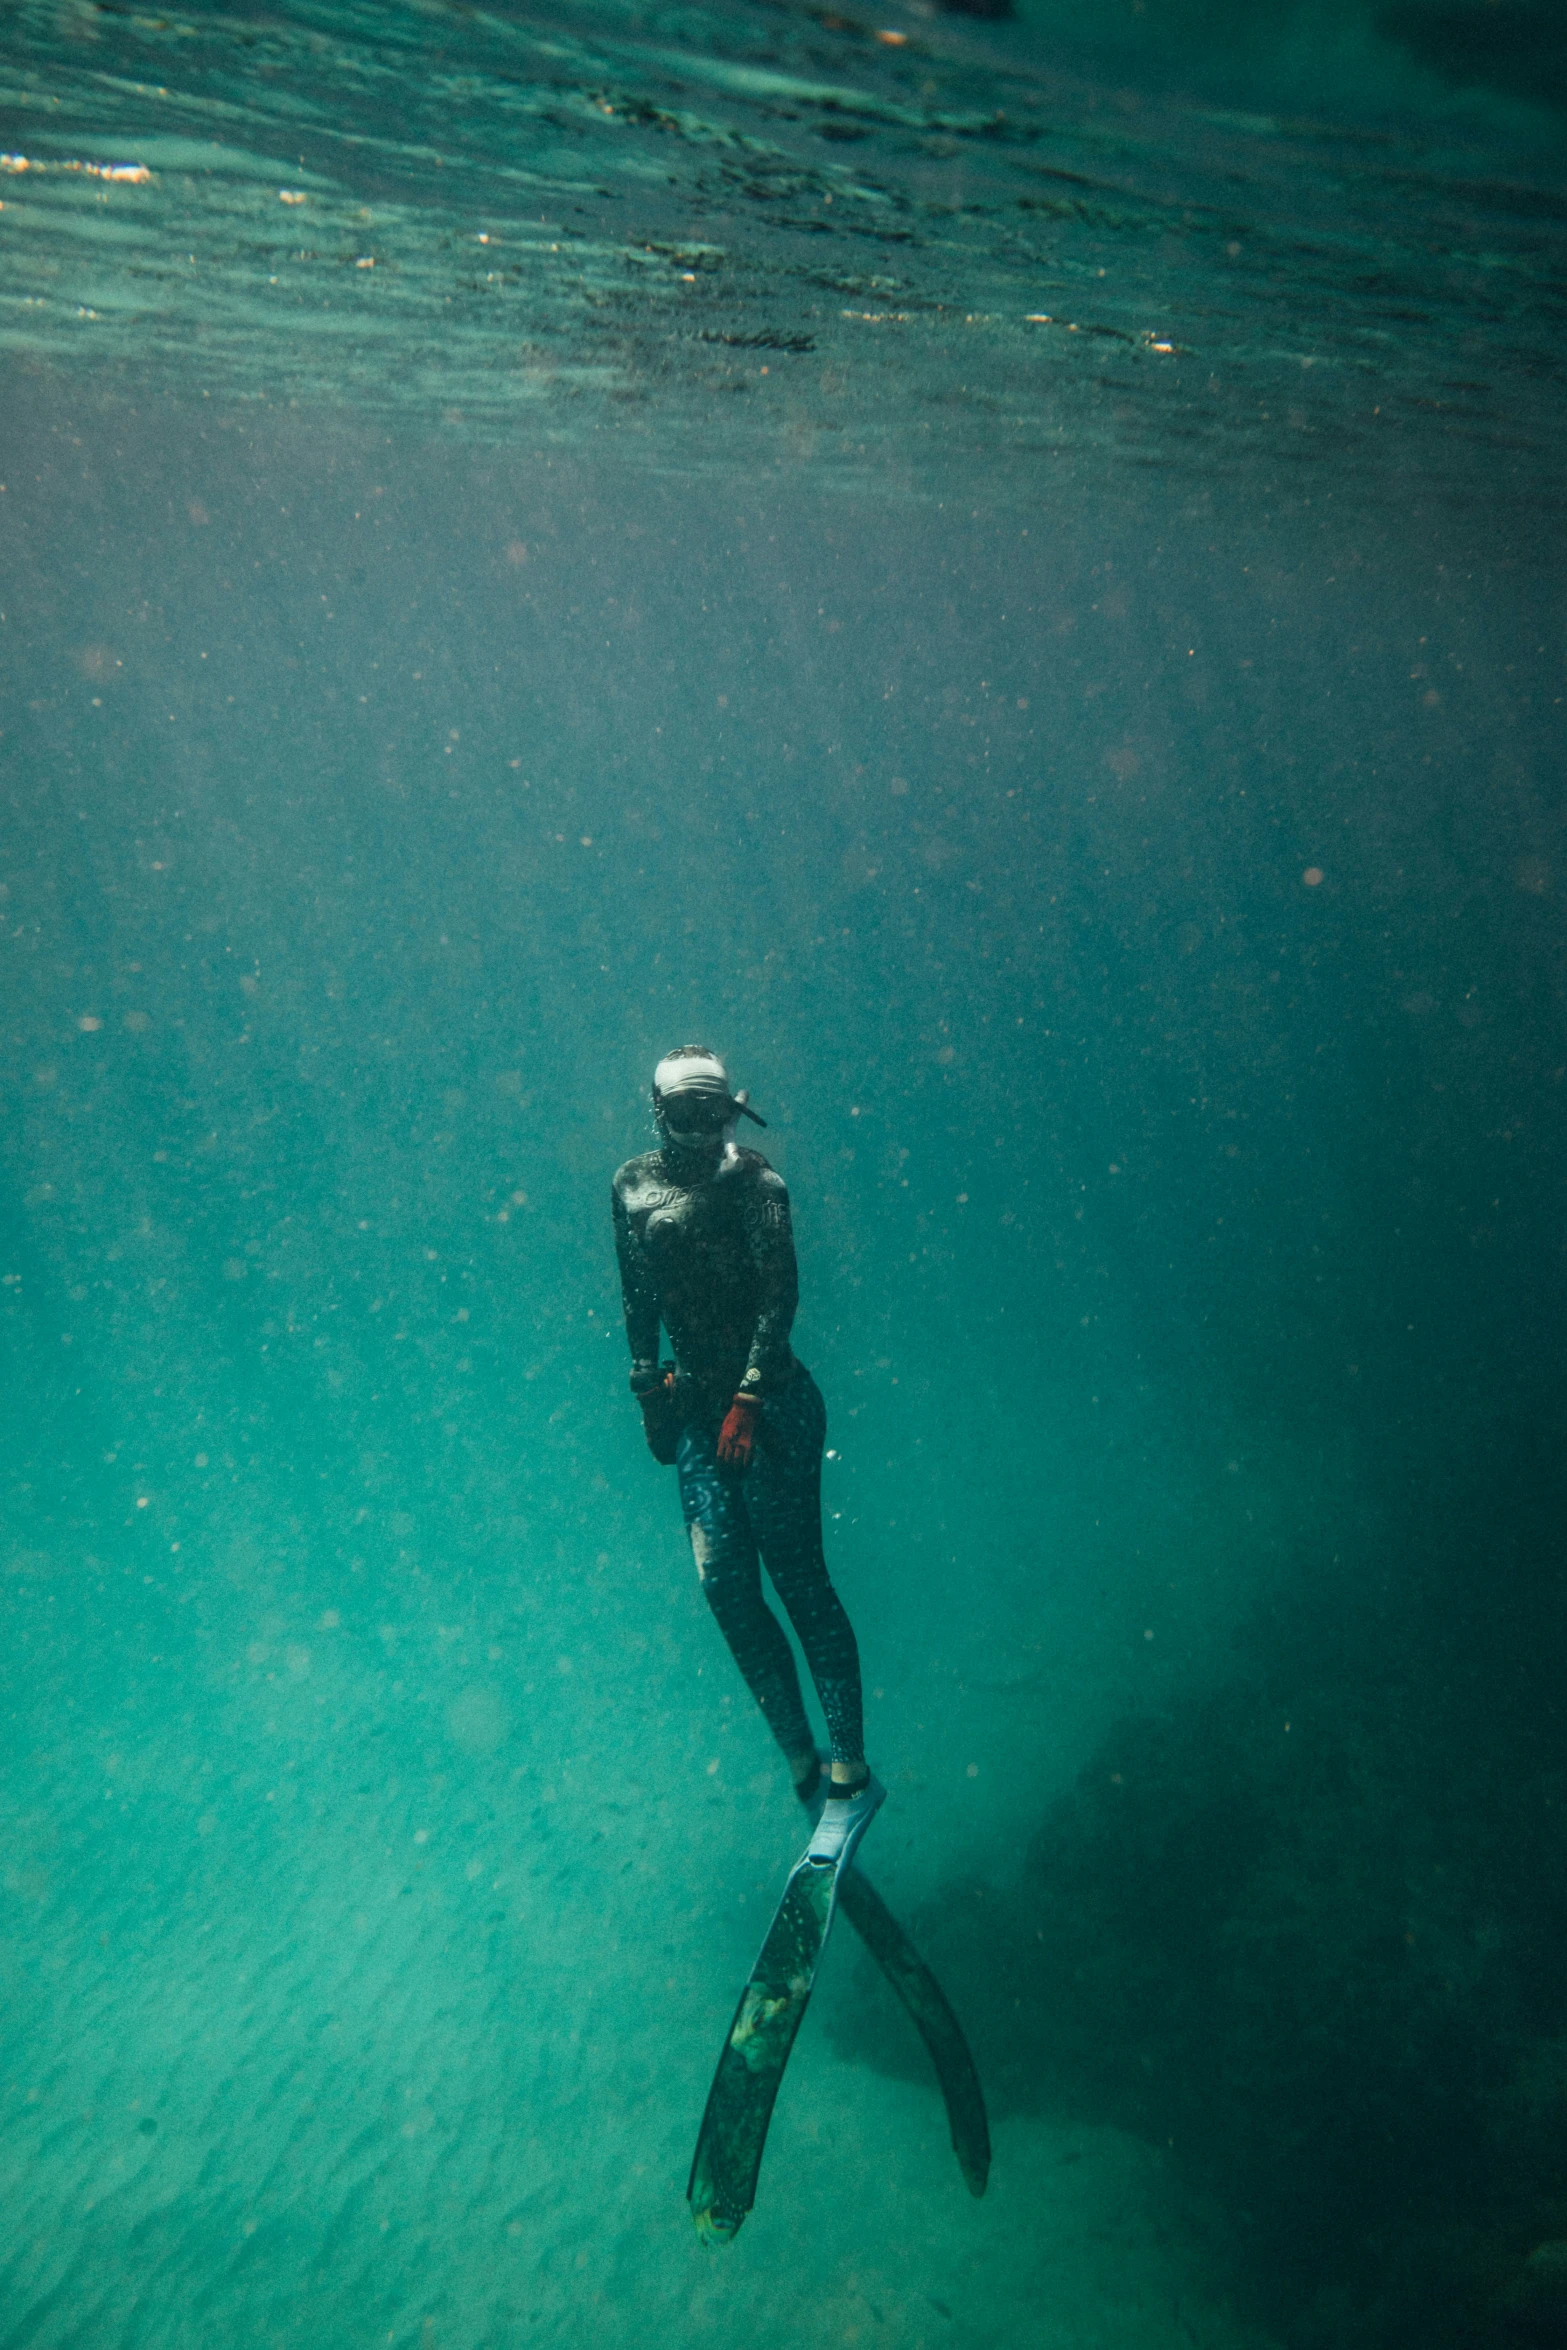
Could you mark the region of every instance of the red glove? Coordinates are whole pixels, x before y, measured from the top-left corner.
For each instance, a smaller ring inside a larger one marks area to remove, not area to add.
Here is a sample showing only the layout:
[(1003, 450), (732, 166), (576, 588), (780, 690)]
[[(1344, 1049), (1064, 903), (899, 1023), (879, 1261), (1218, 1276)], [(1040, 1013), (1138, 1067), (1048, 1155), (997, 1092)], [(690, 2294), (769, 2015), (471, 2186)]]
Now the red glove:
[(724, 1420), (717, 1439), (716, 1454), (719, 1465), (734, 1476), (744, 1475), (749, 1468), (760, 1415), (760, 1399), (750, 1394), (737, 1394)]

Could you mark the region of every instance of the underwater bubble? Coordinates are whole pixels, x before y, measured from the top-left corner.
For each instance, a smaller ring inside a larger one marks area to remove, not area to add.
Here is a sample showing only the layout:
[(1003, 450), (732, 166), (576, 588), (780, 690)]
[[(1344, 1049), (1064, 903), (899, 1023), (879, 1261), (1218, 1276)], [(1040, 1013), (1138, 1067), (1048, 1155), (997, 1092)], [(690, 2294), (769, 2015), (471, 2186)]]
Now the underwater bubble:
[(447, 1728), (454, 1742), (469, 1753), (480, 1754), (492, 1752), (504, 1742), (510, 1730), (509, 1715), (499, 1696), (490, 1689), (475, 1688), (463, 1692), (450, 1706), (447, 1713)]

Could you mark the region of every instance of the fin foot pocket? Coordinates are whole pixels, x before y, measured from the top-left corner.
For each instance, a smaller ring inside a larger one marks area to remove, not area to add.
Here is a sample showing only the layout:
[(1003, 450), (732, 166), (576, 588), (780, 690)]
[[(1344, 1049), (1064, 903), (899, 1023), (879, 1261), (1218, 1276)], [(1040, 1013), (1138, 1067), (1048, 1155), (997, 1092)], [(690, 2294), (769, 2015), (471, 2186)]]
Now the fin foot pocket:
[(811, 1864), (846, 1871), (877, 1810), (886, 1799), (886, 1789), (871, 1775), (846, 1798), (827, 1798), (805, 1856)]

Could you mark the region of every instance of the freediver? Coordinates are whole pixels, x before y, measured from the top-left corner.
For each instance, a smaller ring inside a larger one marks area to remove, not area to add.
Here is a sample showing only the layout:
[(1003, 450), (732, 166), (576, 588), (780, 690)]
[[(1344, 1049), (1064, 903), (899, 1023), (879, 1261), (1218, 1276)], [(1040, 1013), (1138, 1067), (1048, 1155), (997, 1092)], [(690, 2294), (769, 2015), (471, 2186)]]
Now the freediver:
[[(732, 1093), (725, 1063), (707, 1048), (683, 1046), (663, 1057), (654, 1073), (650, 1099), (660, 1147), (625, 1162), (613, 1179), (612, 1212), (631, 1362), (630, 1382), (654, 1459), (676, 1467), (683, 1515), (707, 1603), (790, 1769), (797, 1796), (820, 1816), (810, 1847), (811, 1858), (846, 1863), (885, 1795), (864, 1759), (860, 1665), (854, 1630), (829, 1577), (822, 1538), (820, 1481), (827, 1413), (815, 1380), (790, 1349), (799, 1286), (787, 1187), (762, 1154), (734, 1141), (741, 1117), (763, 1127), (745, 1092)], [(832, 1751), (826, 1789), (789, 1642), (761, 1591), (763, 1562), (801, 1643), (825, 1716)], [(674, 1363), (660, 1362), (660, 1323), (673, 1344)]]

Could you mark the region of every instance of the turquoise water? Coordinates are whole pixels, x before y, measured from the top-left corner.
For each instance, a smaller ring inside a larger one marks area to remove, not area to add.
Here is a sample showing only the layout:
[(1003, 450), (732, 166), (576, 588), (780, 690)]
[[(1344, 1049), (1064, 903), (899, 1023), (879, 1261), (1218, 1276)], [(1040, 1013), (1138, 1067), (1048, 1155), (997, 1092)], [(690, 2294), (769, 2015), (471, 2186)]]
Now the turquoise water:
[[(1563, 675), (1560, 37), (1530, 9), (1280, 12), (1270, 25), (1151, 7), (1116, 18), (288, 6), (272, 12), (17, 6), (0, 44), (0, 711), (5, 1389), (0, 2345), (61, 2350), (745, 2342), (1245, 2350), (1567, 2339), (1543, 2248), (1567, 2239), (1561, 1537)], [(727, 2254), (698, 2244), (682, 2196), (712, 2063), (801, 1830), (783, 1772), (702, 1602), (673, 1495), (629, 1403), (607, 1208), (612, 1169), (651, 1140), (645, 1086), (660, 1051), (699, 1038), (726, 1051), (793, 1193), (804, 1297), (795, 1342), (828, 1398), (828, 1550), (865, 1658), (870, 1755), (891, 1790), (866, 1866), (943, 1977), (989, 2091), (996, 2164), (983, 2202), (965, 2193), (919, 2043), (841, 1926), (781, 2097), (755, 2212)]]

